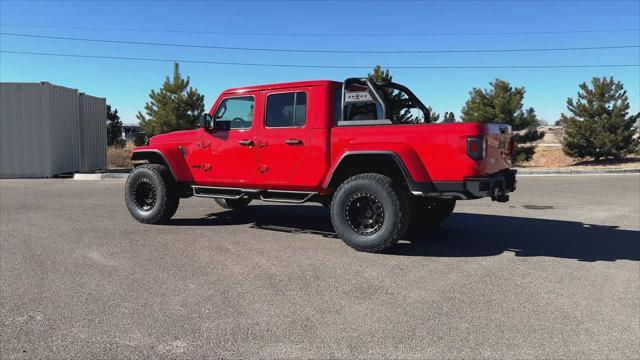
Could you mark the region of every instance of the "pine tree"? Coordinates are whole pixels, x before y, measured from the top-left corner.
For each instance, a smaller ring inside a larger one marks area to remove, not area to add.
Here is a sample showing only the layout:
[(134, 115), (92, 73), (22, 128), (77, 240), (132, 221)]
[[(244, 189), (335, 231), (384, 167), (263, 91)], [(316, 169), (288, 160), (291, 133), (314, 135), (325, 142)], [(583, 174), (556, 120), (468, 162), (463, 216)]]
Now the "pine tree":
[(596, 160), (610, 157), (619, 159), (638, 150), (638, 140), (634, 138), (634, 125), (639, 118), (640, 113), (629, 116), (629, 103), (623, 84), (611, 78), (602, 78), (594, 77), (591, 81), (591, 88), (584, 82), (579, 85), (580, 91), (575, 102), (573, 98), (567, 98), (567, 109), (572, 115), (568, 116), (563, 113), (558, 123), (564, 124), (565, 128), (562, 142), (564, 154), (577, 158), (592, 157)]
[[(439, 114), (432, 112), (431, 107), (428, 107), (429, 115), (429, 119), (425, 119), (411, 112), (411, 109), (406, 106), (407, 96), (401, 91), (389, 88), (384, 88), (391, 112), (388, 116), (394, 123), (405, 124), (422, 123), (426, 121), (436, 122), (440, 116)], [(382, 70), (381, 65), (376, 65), (372, 72), (368, 76), (377, 83), (383, 84), (392, 81), (392, 76), (388, 69)]]
[(453, 112), (445, 112), (445, 114), (442, 122), (445, 123), (455, 123), (455, 116)]
[(387, 82), (391, 82), (392, 81), (392, 77), (388, 69), (382, 70), (381, 66), (377, 64), (374, 68), (373, 72), (368, 75), (371, 78), (376, 82), (381, 83)]
[(463, 122), (474, 122), (499, 123), (511, 125), (516, 144), (521, 145), (516, 147), (514, 161), (525, 161), (531, 159), (535, 151), (533, 146), (522, 146), (538, 140), (544, 136), (544, 132), (538, 132), (537, 127), (540, 123), (532, 107), (523, 110), (523, 103), (525, 92), (524, 87), (513, 87), (504, 80), (497, 79), (490, 83), (490, 89), (482, 89), (474, 88), (470, 93), (470, 97), (462, 108), (461, 118)]
[(440, 114), (434, 111), (433, 110), (431, 106), (428, 106), (427, 109), (429, 112), (430, 122), (433, 123), (438, 122), (440, 118)]
[(149, 137), (158, 134), (177, 130), (192, 129), (196, 127), (198, 120), (204, 111), (204, 96), (198, 93), (198, 91), (190, 86), (190, 77), (183, 79), (179, 71), (179, 64), (175, 62), (173, 78), (167, 77), (159, 91), (151, 90), (149, 97), (151, 101), (146, 103), (145, 108), (146, 116), (139, 112), (136, 117), (140, 120), (140, 125)]
[(107, 145), (112, 146), (116, 145), (118, 146), (122, 145), (120, 140), (122, 135), (122, 122), (118, 114), (118, 110), (114, 108), (112, 109), (111, 105), (107, 104), (106, 106), (107, 124)]

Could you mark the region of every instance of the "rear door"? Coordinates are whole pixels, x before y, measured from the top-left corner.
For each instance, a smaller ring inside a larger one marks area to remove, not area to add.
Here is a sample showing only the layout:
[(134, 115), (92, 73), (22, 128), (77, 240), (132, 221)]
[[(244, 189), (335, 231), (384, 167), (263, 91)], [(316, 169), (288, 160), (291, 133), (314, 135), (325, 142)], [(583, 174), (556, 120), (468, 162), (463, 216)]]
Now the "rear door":
[[(308, 150), (309, 135), (307, 121), (307, 105), (309, 93), (308, 89), (302, 88), (283, 91), (264, 91), (263, 96), (265, 105), (264, 110), (264, 120), (262, 124), (258, 146), (259, 152), (258, 176), (261, 183), (285, 185), (303, 185), (305, 181), (299, 178), (299, 170)], [(313, 166), (311, 163), (305, 166)]]

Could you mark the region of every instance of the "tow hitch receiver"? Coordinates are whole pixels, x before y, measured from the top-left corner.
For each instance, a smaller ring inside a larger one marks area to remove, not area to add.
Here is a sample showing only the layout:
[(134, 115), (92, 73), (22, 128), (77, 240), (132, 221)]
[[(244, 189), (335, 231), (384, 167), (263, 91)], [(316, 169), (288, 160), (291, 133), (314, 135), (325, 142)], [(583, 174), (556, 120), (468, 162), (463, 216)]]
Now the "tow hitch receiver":
[(502, 203), (510, 201), (509, 200), (509, 195), (507, 195), (502, 187), (497, 186), (493, 188), (492, 195), (491, 197), (492, 201), (502, 202)]

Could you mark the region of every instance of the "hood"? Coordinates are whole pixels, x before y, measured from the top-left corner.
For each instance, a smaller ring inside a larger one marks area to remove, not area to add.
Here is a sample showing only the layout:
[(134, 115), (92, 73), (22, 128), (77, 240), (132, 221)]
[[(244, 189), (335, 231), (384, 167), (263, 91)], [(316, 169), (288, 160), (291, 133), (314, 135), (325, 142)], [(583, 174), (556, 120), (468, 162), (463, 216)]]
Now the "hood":
[(176, 131), (168, 133), (160, 134), (154, 136), (149, 139), (149, 144), (165, 143), (172, 142), (178, 142), (191, 141), (195, 139), (198, 133), (198, 130), (184, 130), (180, 131)]

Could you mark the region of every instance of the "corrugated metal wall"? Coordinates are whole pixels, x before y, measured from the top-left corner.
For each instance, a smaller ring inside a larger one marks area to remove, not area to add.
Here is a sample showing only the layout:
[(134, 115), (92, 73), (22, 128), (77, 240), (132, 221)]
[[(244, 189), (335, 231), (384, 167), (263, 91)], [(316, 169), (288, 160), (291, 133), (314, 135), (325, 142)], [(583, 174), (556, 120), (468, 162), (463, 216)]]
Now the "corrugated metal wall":
[(49, 84), (44, 84), (42, 88), (49, 100), (49, 104), (43, 108), (45, 113), (49, 112), (49, 121), (44, 136), (51, 143), (50, 148), (50, 159), (49, 172), (45, 175), (48, 177), (65, 173), (71, 173), (79, 170), (79, 164), (80, 158), (79, 153), (80, 145), (80, 141), (78, 129), (79, 122), (78, 107), (79, 100), (77, 90)]
[[(41, 135), (42, 97), (38, 86), (33, 84), (16, 86), (2, 83), (0, 87), (0, 172), (3, 176), (39, 177), (44, 176), (45, 161), (43, 157), (46, 153)], [(25, 142), (30, 143), (29, 149), (25, 152)]]
[(79, 97), (80, 137), (80, 172), (90, 172), (99, 169), (106, 169), (107, 128), (106, 121), (106, 100), (81, 93)]
[[(106, 127), (102, 139), (98, 139), (99, 126), (92, 127), (94, 133), (81, 144), (81, 134), (92, 132), (87, 125), (81, 132), (80, 119), (80, 96), (77, 90), (45, 83), (0, 83), (0, 178), (48, 177), (80, 171), (81, 167), (81, 153), (91, 154), (85, 157), (88, 171), (106, 167)], [(92, 98), (86, 108), (86, 115), (82, 116), (89, 119), (88, 124), (97, 124), (98, 118), (102, 117), (101, 126), (105, 127), (106, 115), (104, 99)]]

